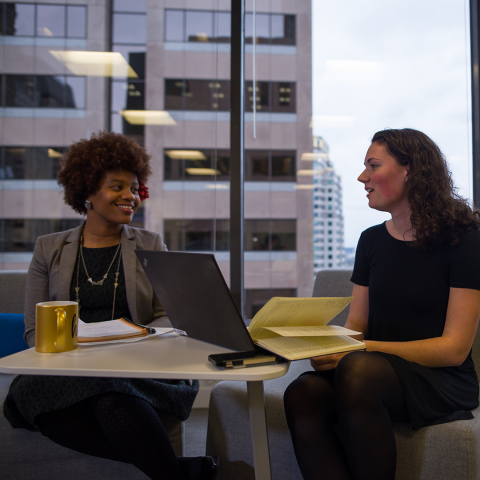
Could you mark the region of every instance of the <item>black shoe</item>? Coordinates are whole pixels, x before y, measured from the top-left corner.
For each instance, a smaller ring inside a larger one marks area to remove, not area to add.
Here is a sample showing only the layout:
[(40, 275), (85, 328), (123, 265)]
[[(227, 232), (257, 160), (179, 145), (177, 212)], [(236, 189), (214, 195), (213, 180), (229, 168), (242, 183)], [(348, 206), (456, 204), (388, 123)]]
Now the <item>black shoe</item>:
[(215, 480), (217, 476), (218, 472), (218, 467), (219, 461), (218, 457), (205, 456), (202, 460), (201, 477), (200, 475), (201, 480)]

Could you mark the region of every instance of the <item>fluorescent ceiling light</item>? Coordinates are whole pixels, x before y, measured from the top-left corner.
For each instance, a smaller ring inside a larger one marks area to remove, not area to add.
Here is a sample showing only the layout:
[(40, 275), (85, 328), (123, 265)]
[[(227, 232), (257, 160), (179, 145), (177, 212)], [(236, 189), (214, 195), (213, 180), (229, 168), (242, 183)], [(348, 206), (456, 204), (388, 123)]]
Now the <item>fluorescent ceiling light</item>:
[(124, 118), (127, 122), (133, 125), (176, 125), (175, 121), (167, 111), (147, 110), (124, 110), (119, 112)]
[(309, 184), (296, 184), (295, 187), (298, 190), (310, 190), (314, 189), (315, 186), (313, 184), (307, 185)]
[(51, 158), (60, 158), (64, 155), (63, 154), (51, 148), (48, 148), (48, 157)]
[(307, 152), (302, 154), (301, 159), (301, 160), (306, 161), (324, 160), (328, 160), (330, 156), (326, 153), (311, 153)]
[(317, 115), (312, 117), (310, 125), (310, 128), (317, 128), (315, 129), (324, 128), (349, 128), (353, 127), (355, 121), (355, 117), (351, 116), (322, 115)]
[(299, 170), (297, 171), (297, 175), (303, 176), (307, 176), (320, 175), (324, 173), (325, 173), (325, 169), (310, 169), (306, 169), (304, 170)]
[(208, 184), (210, 185), (206, 185), (207, 190), (208, 189), (223, 190), (229, 190), (229, 185), (219, 184)]
[(203, 152), (196, 150), (168, 150), (164, 152), (172, 159), (176, 159), (181, 160), (183, 159), (188, 160), (207, 160), (207, 158)]
[(186, 172), (190, 175), (218, 175), (222, 173), (218, 170), (206, 168), (186, 168)]
[(122, 55), (121, 53), (117, 52), (76, 51), (55, 51), (51, 50), (50, 53), (67, 67), (70, 71), (76, 75), (86, 76), (119, 77), (138, 78), (138, 76)]

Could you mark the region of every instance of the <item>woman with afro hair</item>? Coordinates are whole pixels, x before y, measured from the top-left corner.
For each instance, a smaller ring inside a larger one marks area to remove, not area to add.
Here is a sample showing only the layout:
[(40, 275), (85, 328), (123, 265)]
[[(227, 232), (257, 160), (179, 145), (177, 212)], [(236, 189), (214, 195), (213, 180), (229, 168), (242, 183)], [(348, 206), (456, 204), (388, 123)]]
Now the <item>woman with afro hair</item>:
[(471, 354), (471, 350), (480, 314), (480, 221), (466, 201), (456, 194), (446, 162), (437, 145), (423, 133), (412, 129), (390, 129), (375, 133), (364, 160), (364, 170), (358, 178), (364, 187), (370, 208), (389, 213), (392, 217), (384, 223), (365, 230), (359, 240), (352, 277), (353, 298), (345, 327), (362, 334), (355, 338), (363, 339), (367, 351), (334, 354), (310, 359), (313, 371), (306, 372), (287, 387), (284, 398), (287, 419), (299, 467), (305, 480), (394, 480), (396, 472), (396, 448), (392, 422), (409, 422), (415, 430), (425, 426), (473, 418), (472, 412), (479, 404), (479, 384)]
[[(79, 303), (81, 320), (88, 323), (127, 317), (137, 323), (160, 327), (171, 325), (161, 305), (136, 258), (134, 250), (167, 250), (160, 234), (129, 226), (141, 201), (149, 195), (145, 185), (151, 173), (150, 155), (133, 140), (119, 134), (101, 132), (71, 145), (62, 163), (57, 182), (64, 187), (64, 199), (76, 212), (86, 215), (86, 219), (78, 228), (37, 238), (27, 278), (25, 310), (25, 340), (31, 348), (35, 345), (35, 305), (40, 302), (70, 299)], [(3, 411), (13, 427), (35, 428), (56, 443), (85, 454), (132, 464), (152, 479), (179, 480), (215, 478), (217, 467), (212, 457), (176, 457), (159, 414), (174, 416), (183, 420), (189, 416), (198, 388), (198, 381), (40, 376), (18, 376), (12, 383)]]

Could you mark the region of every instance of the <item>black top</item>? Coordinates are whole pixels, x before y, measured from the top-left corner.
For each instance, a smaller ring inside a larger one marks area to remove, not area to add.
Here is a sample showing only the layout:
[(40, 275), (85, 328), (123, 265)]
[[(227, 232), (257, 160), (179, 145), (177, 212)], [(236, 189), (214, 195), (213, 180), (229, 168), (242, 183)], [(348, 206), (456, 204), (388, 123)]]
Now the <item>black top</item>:
[[(457, 246), (445, 245), (430, 252), (394, 238), (389, 234), (384, 223), (370, 228), (362, 233), (357, 247), (354, 270), (350, 280), (356, 284), (369, 287), (369, 315), (366, 339), (380, 341), (410, 341), (438, 337), (443, 334), (449, 297), (449, 288), (466, 288), (480, 290), (480, 231), (476, 230), (464, 234)], [(405, 360), (395, 355), (383, 354), (392, 364), (404, 388), (408, 407), (415, 428), (462, 418), (472, 418), (468, 411), (478, 406), (479, 385), (470, 351), (465, 363), (456, 367), (429, 368)]]
[[(114, 319), (125, 317), (131, 319), (132, 317), (130, 313), (127, 300), (124, 270), (123, 272), (122, 250), (120, 249), (102, 286), (91, 284), (88, 280), (82, 260), (77, 259), (70, 288), (70, 301), (76, 301), (77, 271), (80, 262), (80, 269), (78, 278), (80, 307), (79, 316), (81, 320), (88, 323), (112, 320), (112, 312), (114, 293), (115, 274), (120, 260), (119, 273), (119, 282), (115, 296), (115, 304)], [(118, 248), (117, 244), (116, 246), (101, 248), (83, 248), (83, 256), (88, 273), (95, 282), (101, 280), (106, 273)]]

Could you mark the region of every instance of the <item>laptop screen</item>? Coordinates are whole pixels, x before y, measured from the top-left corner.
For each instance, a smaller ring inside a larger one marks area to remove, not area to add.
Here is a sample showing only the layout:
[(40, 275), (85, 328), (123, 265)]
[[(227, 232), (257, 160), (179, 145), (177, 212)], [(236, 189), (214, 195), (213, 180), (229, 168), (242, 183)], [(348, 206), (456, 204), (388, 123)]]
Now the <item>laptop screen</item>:
[(144, 271), (174, 328), (182, 330), (190, 337), (227, 348), (239, 351), (247, 351), (256, 349), (254, 345), (213, 255), (208, 254), (136, 250), (135, 252)]

